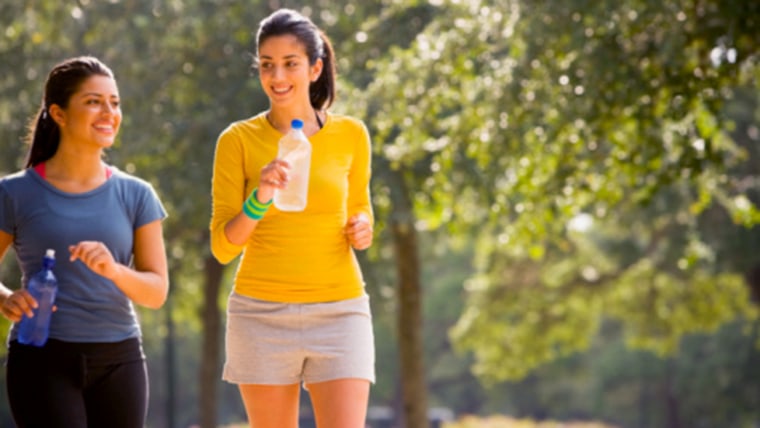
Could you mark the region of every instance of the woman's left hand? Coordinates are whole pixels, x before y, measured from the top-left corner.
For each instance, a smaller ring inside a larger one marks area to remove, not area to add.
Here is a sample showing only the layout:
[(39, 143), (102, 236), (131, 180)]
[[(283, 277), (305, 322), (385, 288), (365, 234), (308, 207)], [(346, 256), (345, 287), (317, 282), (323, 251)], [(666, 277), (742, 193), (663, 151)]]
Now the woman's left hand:
[(363, 250), (368, 248), (371, 246), (373, 239), (373, 230), (371, 224), (367, 215), (363, 213), (359, 213), (349, 218), (346, 227), (346, 235), (349, 243), (355, 250)]
[(69, 247), (70, 255), (70, 261), (72, 262), (78, 259), (83, 262), (86, 266), (94, 272), (106, 278), (113, 280), (118, 273), (119, 265), (115, 260), (111, 252), (104, 243), (96, 241), (83, 241)]

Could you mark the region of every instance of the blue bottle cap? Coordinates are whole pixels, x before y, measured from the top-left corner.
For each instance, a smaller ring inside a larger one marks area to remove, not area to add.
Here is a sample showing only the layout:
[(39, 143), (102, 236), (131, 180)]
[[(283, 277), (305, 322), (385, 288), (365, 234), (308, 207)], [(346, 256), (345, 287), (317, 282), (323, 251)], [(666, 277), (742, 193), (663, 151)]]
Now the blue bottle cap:
[(294, 129), (302, 129), (303, 127), (303, 121), (302, 121), (298, 119), (293, 119), (291, 123), (291, 127)]

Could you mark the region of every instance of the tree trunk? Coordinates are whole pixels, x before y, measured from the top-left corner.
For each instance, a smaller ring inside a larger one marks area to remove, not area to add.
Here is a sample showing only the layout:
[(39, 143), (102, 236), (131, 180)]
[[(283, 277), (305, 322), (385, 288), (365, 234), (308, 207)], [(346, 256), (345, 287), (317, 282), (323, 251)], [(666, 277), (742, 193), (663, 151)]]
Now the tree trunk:
[(667, 363), (668, 368), (665, 376), (664, 393), (665, 397), (667, 424), (668, 428), (681, 428), (681, 423), (679, 413), (679, 406), (678, 399), (674, 390), (673, 379), (673, 374), (675, 371), (674, 363), (671, 357)]
[(220, 348), (221, 314), (218, 302), (223, 272), (223, 266), (216, 261), (213, 256), (208, 255), (205, 261), (205, 277), (204, 296), (202, 309), (203, 335), (199, 375), (200, 379), (199, 410), (200, 428), (213, 428), (217, 426), (216, 420), (217, 400), (217, 386), (219, 382), (218, 368), (220, 359)]
[(397, 329), (399, 336), (399, 344), (403, 411), (404, 417), (403, 426), (409, 428), (429, 428), (427, 414), (427, 393), (425, 377), (422, 338), (422, 294), (420, 280), (420, 265), (417, 234), (414, 224), (414, 217), (410, 198), (402, 176), (394, 172), (395, 180), (391, 193), (398, 193), (392, 196), (394, 210), (390, 221), (396, 257), (398, 280), (398, 319)]

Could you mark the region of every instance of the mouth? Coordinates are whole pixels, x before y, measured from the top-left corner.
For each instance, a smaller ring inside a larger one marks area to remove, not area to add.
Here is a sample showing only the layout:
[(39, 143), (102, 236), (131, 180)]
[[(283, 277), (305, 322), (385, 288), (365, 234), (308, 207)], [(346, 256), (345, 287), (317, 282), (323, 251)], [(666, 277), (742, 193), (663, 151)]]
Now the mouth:
[(287, 86), (283, 87), (271, 87), (272, 92), (276, 95), (283, 95), (289, 93), (292, 88), (292, 86)]
[(115, 129), (113, 125), (109, 124), (99, 124), (94, 126), (95, 130), (101, 133), (109, 134), (109, 135), (114, 133)]

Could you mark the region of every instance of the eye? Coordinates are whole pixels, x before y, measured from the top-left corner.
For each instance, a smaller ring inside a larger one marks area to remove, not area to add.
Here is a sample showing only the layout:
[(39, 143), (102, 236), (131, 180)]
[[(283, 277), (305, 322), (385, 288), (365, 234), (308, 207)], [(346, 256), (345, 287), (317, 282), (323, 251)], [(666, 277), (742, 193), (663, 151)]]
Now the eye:
[(94, 99), (88, 99), (86, 102), (87, 105), (96, 105), (100, 103), (100, 100), (98, 99), (92, 98)]
[(113, 108), (116, 108), (120, 107), (121, 103), (120, 100), (115, 100), (111, 102), (111, 104)]
[(268, 69), (272, 68), (272, 64), (268, 62), (262, 62), (264, 63), (260, 63), (259, 66), (262, 69)]
[(299, 65), (300, 64), (296, 61), (288, 61), (286, 64), (287, 67), (292, 68), (293, 68)]

